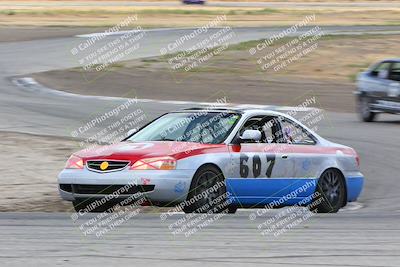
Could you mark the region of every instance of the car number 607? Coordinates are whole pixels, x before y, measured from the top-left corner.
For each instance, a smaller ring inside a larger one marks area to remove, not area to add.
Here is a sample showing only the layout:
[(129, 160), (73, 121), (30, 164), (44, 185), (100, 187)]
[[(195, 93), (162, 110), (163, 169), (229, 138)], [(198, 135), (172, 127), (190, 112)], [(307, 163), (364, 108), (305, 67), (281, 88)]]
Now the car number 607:
[[(249, 170), (248, 161), (249, 157), (245, 154), (241, 154), (240, 157), (240, 176), (243, 178), (247, 178), (249, 175)], [(254, 178), (257, 178), (261, 173), (261, 169), (262, 163), (259, 155), (254, 155), (252, 161), (252, 170)], [(275, 155), (266, 155), (266, 162), (268, 165), (266, 172), (266, 176), (269, 178), (271, 177), (272, 171), (275, 164)]]

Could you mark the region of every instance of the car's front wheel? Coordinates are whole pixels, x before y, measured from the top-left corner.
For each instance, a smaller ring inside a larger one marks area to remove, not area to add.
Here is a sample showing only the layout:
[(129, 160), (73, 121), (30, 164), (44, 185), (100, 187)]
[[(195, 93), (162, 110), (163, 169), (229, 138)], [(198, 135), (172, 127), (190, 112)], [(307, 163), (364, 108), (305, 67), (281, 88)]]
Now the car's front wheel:
[(345, 182), (341, 174), (338, 170), (334, 169), (327, 169), (321, 176), (318, 181), (314, 200), (310, 207), (311, 211), (318, 213), (336, 213), (342, 207), (344, 203), (346, 198), (345, 194), (346, 194)]
[(221, 213), (219, 212), (235, 213), (237, 208), (229, 203), (226, 190), (225, 180), (222, 173), (216, 167), (209, 165), (201, 168), (197, 171), (193, 178), (188, 196), (182, 211), (186, 213)]
[(365, 96), (361, 96), (358, 103), (358, 111), (362, 120), (365, 122), (371, 122), (375, 119), (376, 115), (376, 113), (371, 111), (370, 104), (371, 102), (369, 98)]

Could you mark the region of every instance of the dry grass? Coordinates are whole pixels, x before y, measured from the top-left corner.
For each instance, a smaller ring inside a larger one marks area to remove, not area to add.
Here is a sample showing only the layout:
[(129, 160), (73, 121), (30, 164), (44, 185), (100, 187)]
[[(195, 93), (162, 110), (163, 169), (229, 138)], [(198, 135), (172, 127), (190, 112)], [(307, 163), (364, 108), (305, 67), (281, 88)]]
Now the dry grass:
[(228, 18), (227, 25), (236, 26), (266, 26), (291, 25), (303, 19), (307, 15), (315, 13), (317, 17), (316, 23), (320, 25), (400, 25), (400, 8), (393, 8), (389, 9), (382, 7), (366, 8), (344, 7), (311, 9), (307, 8), (294, 10), (286, 8), (251, 8), (196, 6), (155, 7), (107, 6), (95, 6), (85, 5), (83, 1), (81, 6), (66, 6), (61, 4), (56, 6), (44, 6), (45, 1), (40, 1), (44, 4), (31, 6), (23, 5), (18, 5), (14, 2), (0, 1), (0, 25), (23, 26), (27, 25), (48, 26), (113, 26), (129, 15), (138, 14), (139, 18), (138, 24), (144, 27), (177, 27), (200, 26), (214, 19), (217, 15), (226, 14)]
[[(318, 42), (318, 48), (311, 53), (276, 73), (272, 72), (267, 75), (273, 79), (279, 77), (286, 77), (290, 76), (297, 79), (316, 80), (337, 82), (344, 83), (352, 83), (357, 73), (365, 69), (373, 63), (386, 58), (395, 58), (399, 57), (398, 46), (400, 39), (400, 35), (374, 35), (367, 34), (363, 35), (330, 35), (322, 37)], [(255, 70), (248, 67), (254, 65), (258, 57), (248, 57), (248, 49), (254, 46), (261, 41), (250, 41), (236, 45), (230, 47), (232, 51), (225, 52), (218, 58), (216, 58), (213, 68), (207, 67), (207, 71), (213, 72), (222, 67), (226, 68), (226, 66), (219, 66), (219, 62), (223, 62), (223, 65), (229, 65), (236, 66), (236, 70), (243, 73)], [(288, 38), (272, 47), (276, 48), (288, 42), (292, 38)], [(262, 52), (259, 56), (263, 56)], [(197, 71), (201, 71), (201, 68)]]

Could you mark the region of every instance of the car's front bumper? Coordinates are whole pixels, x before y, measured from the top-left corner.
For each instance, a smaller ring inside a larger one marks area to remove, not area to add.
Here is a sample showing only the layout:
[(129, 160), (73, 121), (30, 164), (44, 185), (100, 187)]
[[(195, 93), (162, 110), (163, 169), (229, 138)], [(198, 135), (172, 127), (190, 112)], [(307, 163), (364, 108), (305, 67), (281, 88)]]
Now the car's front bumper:
[[(58, 183), (64, 185), (119, 185), (123, 186), (128, 185), (138, 185), (136, 186), (154, 185), (154, 189), (143, 193), (150, 201), (166, 203), (180, 202), (185, 200), (190, 187), (191, 180), (196, 170), (146, 170), (138, 171), (126, 170), (104, 173), (100, 173), (88, 170), (86, 168), (82, 170), (64, 169), (58, 176)], [(105, 194), (99, 193), (94, 194), (77, 192), (70, 190), (66, 191), (59, 188), (59, 193), (64, 200), (72, 201), (83, 198), (101, 198), (106, 197), (109, 193)], [(115, 198), (124, 199), (132, 195), (126, 193), (115, 196)]]

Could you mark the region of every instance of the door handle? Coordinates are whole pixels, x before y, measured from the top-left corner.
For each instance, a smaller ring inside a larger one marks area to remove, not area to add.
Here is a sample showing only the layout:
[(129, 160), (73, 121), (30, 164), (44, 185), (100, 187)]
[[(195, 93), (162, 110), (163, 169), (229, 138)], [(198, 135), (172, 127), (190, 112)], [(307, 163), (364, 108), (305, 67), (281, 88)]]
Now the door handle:
[(287, 159), (288, 157), (289, 156), (285, 154), (281, 156), (283, 160), (284, 159)]

